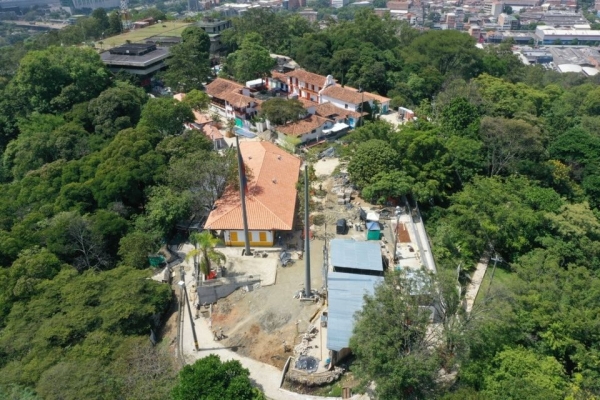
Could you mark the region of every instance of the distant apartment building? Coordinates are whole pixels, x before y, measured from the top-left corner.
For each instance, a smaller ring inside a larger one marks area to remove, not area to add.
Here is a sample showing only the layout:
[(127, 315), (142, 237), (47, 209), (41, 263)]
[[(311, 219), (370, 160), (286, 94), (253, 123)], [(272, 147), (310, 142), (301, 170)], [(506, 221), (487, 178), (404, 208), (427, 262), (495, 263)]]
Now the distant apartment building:
[(210, 53), (214, 55), (219, 54), (223, 48), (221, 41), (221, 36), (222, 32), (231, 27), (231, 21), (227, 20), (221, 20), (210, 18), (204, 18), (203, 20), (199, 21), (196, 25), (205, 31), (208, 35), (210, 39)]
[(481, 36), (481, 29), (479, 25), (478, 25), (475, 24), (471, 25), (468, 31), (470, 36), (476, 39), (477, 40), (479, 40)]
[(592, 44), (600, 42), (600, 30), (598, 30), (567, 28), (560, 29), (548, 26), (537, 26), (535, 33), (538, 39), (538, 43), (546, 45), (555, 44), (559, 42), (562, 44), (570, 44), (576, 41), (579, 44)]
[(486, 15), (490, 15), (494, 17), (497, 17), (503, 12), (504, 4), (503, 2), (495, 1), (489, 1), (484, 3), (483, 10)]
[(288, 10), (295, 10), (301, 8), (306, 7), (306, 0), (288, 0)]
[(345, 6), (349, 4), (349, 0), (331, 0), (331, 7), (334, 8), (340, 8)]
[(543, 1), (544, 0), (504, 0), (504, 4), (505, 6), (518, 7), (536, 7), (541, 5)]
[(388, 1), (386, 5), (389, 10), (400, 10), (407, 11), (412, 4), (412, 1)]
[(298, 12), (298, 14), (302, 17), (306, 19), (310, 22), (317, 22), (318, 12), (311, 9), (306, 9), (306, 10)]
[(500, 30), (517, 30), (519, 27), (519, 20), (513, 16), (505, 13), (501, 13), (498, 18), (498, 23)]
[(450, 13), (446, 14), (446, 22), (448, 29), (455, 29), (456, 27), (456, 14), (454, 13)]

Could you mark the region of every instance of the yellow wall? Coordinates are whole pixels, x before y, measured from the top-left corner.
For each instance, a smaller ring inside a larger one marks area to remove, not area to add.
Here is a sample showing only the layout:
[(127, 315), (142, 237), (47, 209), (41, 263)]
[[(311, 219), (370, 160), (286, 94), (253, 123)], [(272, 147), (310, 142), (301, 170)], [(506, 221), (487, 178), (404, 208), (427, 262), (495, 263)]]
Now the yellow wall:
[[(250, 246), (259, 247), (269, 247), (273, 246), (274, 242), (274, 231), (260, 231), (252, 230), (249, 231), (250, 241)], [(230, 230), (232, 231), (224, 231), (224, 241), (227, 246), (234, 246), (241, 247), (245, 245), (244, 240), (244, 231)]]

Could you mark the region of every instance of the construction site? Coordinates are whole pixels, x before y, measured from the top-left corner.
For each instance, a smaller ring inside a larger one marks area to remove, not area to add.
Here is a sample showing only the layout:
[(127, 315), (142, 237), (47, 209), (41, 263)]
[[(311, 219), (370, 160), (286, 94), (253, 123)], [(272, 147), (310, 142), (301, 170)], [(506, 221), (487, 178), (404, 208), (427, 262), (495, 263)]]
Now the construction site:
[[(327, 158), (315, 164), (318, 180), (311, 183), (310, 243), (310, 276), (311, 296), (306, 296), (306, 261), (302, 228), (282, 237), (277, 246), (253, 249), (253, 256), (242, 256), (243, 247), (218, 247), (228, 257), (219, 279), (202, 283), (196, 289), (193, 262), (185, 261), (173, 269), (176, 292), (185, 283), (191, 307), (196, 313), (191, 317), (182, 311), (173, 349), (187, 362), (207, 354), (204, 349), (210, 343), (209, 351), (227, 350), (230, 356), (249, 363), (254, 361), (274, 367), (281, 375), (274, 382), (264, 383), (251, 371), (251, 377), (273, 398), (283, 398), (286, 389), (308, 393), (317, 393), (320, 386), (336, 382), (347, 369), (348, 341), (352, 333), (353, 311), (362, 308), (362, 286), (370, 294), (377, 283), (382, 281), (384, 272), (391, 268), (420, 268), (430, 254), (429, 248), (420, 248), (418, 230), (411, 215), (399, 207), (384, 208), (366, 203), (358, 197), (337, 158)], [(357, 258), (364, 253), (373, 255), (358, 267), (343, 264), (355, 260), (346, 255), (354, 252)], [(183, 258), (193, 247), (186, 243), (176, 250)], [(270, 383), (277, 386), (277, 397), (267, 392)], [(365, 264), (374, 264), (373, 270), (361, 272), (352, 268), (372, 268)], [(331, 243), (341, 248), (333, 255)], [(191, 321), (198, 338), (192, 338)], [(342, 171), (332, 176), (333, 169)], [(375, 237), (371, 229), (377, 229)]]

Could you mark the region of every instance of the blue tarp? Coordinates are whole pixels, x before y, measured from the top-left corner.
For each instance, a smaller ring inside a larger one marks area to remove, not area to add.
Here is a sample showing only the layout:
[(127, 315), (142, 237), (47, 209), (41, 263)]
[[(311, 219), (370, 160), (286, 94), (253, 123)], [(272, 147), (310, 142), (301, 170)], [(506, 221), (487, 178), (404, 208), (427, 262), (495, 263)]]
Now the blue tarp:
[(235, 130), (235, 134), (239, 136), (242, 136), (248, 138), (255, 138), (256, 136), (257, 135), (245, 129), (240, 127), (236, 127)]
[(367, 222), (366, 225), (368, 231), (373, 231), (373, 230), (377, 231), (381, 231), (380, 226), (378, 222)]

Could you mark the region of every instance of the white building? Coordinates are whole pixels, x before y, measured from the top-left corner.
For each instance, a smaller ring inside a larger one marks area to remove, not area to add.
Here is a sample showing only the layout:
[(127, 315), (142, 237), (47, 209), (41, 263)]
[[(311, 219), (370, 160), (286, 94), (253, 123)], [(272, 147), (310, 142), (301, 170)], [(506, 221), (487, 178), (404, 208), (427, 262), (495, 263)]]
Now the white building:
[(535, 34), (539, 39), (539, 44), (548, 45), (555, 44), (558, 40), (563, 44), (571, 44), (574, 40), (579, 44), (592, 44), (600, 41), (600, 30), (578, 29), (569, 29), (565, 28), (559, 29), (549, 26), (538, 26), (536, 29)]
[(349, 0), (331, 0), (331, 4), (332, 8), (340, 8), (345, 6), (349, 4)]

